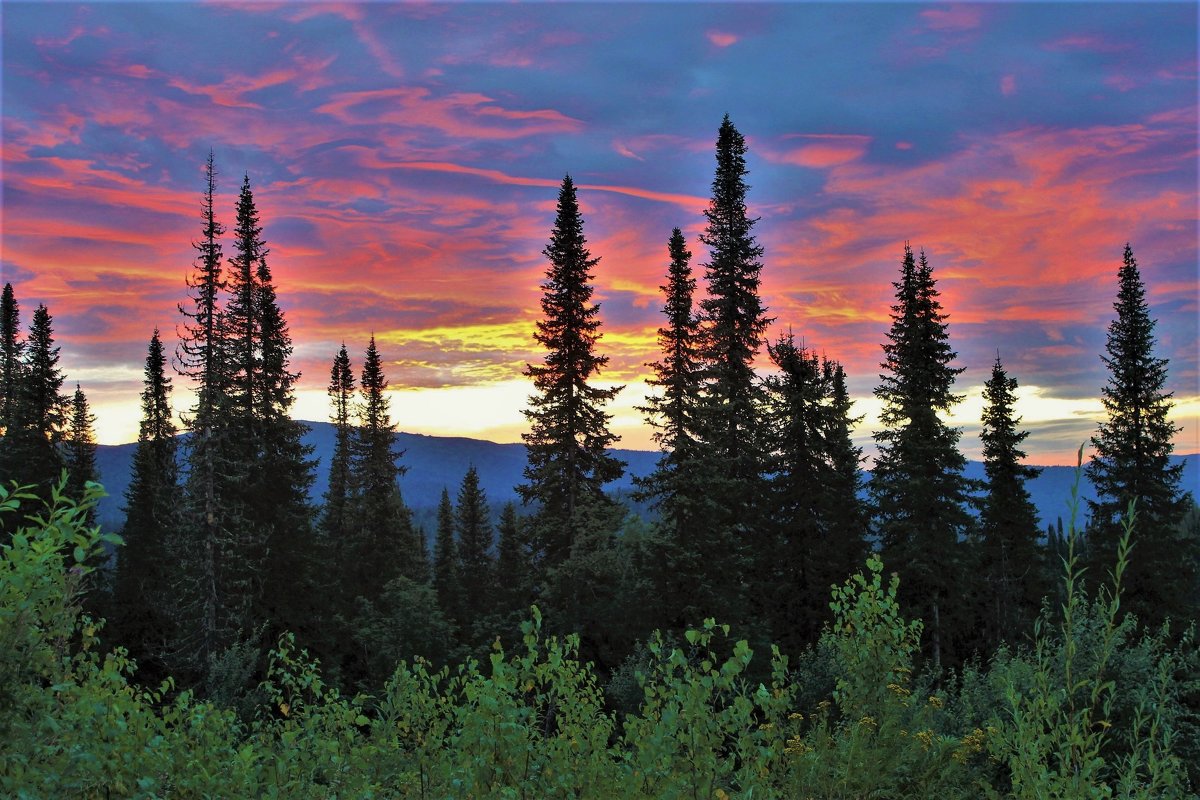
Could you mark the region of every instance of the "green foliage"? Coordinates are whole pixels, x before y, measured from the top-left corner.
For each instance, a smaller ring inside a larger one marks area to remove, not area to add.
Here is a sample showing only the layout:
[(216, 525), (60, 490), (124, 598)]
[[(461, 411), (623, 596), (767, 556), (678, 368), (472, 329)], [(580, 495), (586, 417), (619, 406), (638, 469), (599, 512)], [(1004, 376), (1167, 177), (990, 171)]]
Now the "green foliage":
[[(0, 793), (13, 797), (179, 797), (777, 798), (1178, 797), (1189, 796), (1180, 754), (1194, 752), (1195, 716), (1189, 718), (1184, 693), (1196, 689), (1195, 643), (1171, 646), (1154, 634), (1133, 642), (1133, 623), (1116, 621), (1120, 581), (1128, 553), (1128, 536), (1115, 569), (1116, 589), (1089, 603), (1076, 588), (1074, 554), (1068, 562), (1066, 608), (1056, 634), (1041, 626), (1033, 654), (1000, 652), (986, 674), (973, 665), (937, 690), (911, 672), (922, 625), (901, 616), (896, 576), (886, 581), (878, 557), (833, 593), (834, 623), (795, 669), (775, 648), (762, 681), (750, 677), (753, 649), (710, 618), (676, 644), (655, 633), (630, 666), (641, 699), (620, 720), (606, 708), (595, 670), (582, 659), (580, 637), (546, 635), (537, 606), (521, 627), (522, 642), (510, 655), (497, 640), (487, 658), (436, 669), (424, 657), (400, 663), (378, 697), (346, 697), (325, 682), (318, 663), (286, 633), (267, 656), (263, 681), (249, 693), (257, 707), (243, 716), (175, 689), (170, 679), (151, 691), (131, 683), (134, 665), (121, 649), (102, 654), (98, 637), (102, 624), (79, 611), (94, 553), (118, 540), (84, 524), (100, 489), (91, 484), (80, 507), (58, 486), (51, 505), (16, 532), (0, 557)], [(432, 587), (401, 581), (384, 594), (395, 607), (437, 608)], [(0, 514), (35, 499), (29, 491), (0, 489)], [(378, 616), (381, 636), (394, 607)], [(411, 638), (392, 652), (417, 649)]]
[(1076, 525), (1073, 516), (1068, 532), (1065, 566), (1065, 598), (1056, 632), (1045, 631), (1051, 620), (1045, 615), (1035, 624), (1035, 642), (1028, 673), (1009, 678), (1006, 688), (1007, 720), (989, 746), (992, 756), (1009, 768), (1012, 796), (1024, 798), (1155, 798), (1184, 796), (1187, 776), (1179, 756), (1173, 753), (1177, 726), (1186, 716), (1180, 707), (1175, 672), (1182, 653), (1191, 645), (1189, 633), (1182, 652), (1167, 649), (1163, 638), (1151, 638), (1143, 644), (1150, 661), (1148, 672), (1120, 671), (1119, 652), (1136, 626), (1131, 617), (1120, 618), (1122, 582), (1128, 566), (1136, 515), (1132, 503), (1124, 521), (1124, 533), (1118, 544), (1111, 588), (1103, 585), (1091, 601), (1081, 591)]

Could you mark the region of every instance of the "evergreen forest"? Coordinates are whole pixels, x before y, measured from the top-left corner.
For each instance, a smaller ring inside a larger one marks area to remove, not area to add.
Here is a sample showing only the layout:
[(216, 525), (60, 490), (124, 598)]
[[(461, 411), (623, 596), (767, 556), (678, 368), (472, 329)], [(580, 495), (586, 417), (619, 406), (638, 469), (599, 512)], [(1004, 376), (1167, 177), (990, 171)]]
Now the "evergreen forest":
[[(564, 176), (545, 248), (540, 314), (531, 333), (544, 357), (524, 370), (530, 386), (520, 502), (491, 503), (473, 466), (442, 493), (432, 531), (417, 521), (401, 490), (406, 468), (388, 398), (387, 356), (374, 338), (330, 354), (328, 398), (335, 439), (324, 496), (313, 502), (316, 460), (293, 413), (297, 383), (292, 336), (251, 182), (245, 176), (231, 218), (215, 204), (219, 172), (208, 154), (190, 277), (180, 291), (175, 352), (148, 330), (139, 432), (120, 530), (99, 527), (95, 421), (83, 386), (66, 380), (49, 308), (39, 304), (26, 323), (11, 283), (0, 298), (0, 795), (17, 798), (867, 798), (1179, 798), (1200, 792), (1200, 510), (1172, 456), (1172, 398), (1142, 275), (1131, 245), (1113, 256), (1115, 300), (1104, 353), (1103, 420), (1080, 450), (1078, 476), (1095, 486), (1096, 500), (1073, 499), (1071, 519), (1043, 530), (1031, 498), (1015, 376), (998, 351), (985, 387), (981, 437), (986, 480), (967, 479), (959, 429), (947, 424), (961, 371), (934, 267), (924, 251), (898, 242), (893, 302), (874, 392), (883, 409), (870, 471), (851, 434), (858, 422), (843, 365), (790, 330), (782, 335), (758, 291), (768, 255), (755, 237), (744, 137), (726, 115), (717, 133), (711, 194), (698, 242), (664, 230), (661, 324), (645, 415), (661, 454), (629, 498), (605, 490), (624, 473), (607, 409), (622, 388), (604, 384), (603, 311), (592, 290), (604, 262), (590, 250), (574, 181)], [(173, 405), (176, 380), (196, 389), (192, 407)]]

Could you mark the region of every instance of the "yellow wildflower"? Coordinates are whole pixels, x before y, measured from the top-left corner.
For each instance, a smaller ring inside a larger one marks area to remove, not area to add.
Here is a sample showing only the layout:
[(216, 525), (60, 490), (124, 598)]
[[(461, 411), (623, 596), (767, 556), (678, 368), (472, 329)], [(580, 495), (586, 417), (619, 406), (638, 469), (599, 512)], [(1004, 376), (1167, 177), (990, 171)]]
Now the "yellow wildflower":
[(784, 750), (785, 754), (796, 756), (801, 756), (808, 752), (810, 748), (806, 745), (801, 736), (797, 735), (788, 739)]
[(928, 700), (929, 705), (936, 709), (942, 709), (944, 706), (944, 700), (939, 696), (935, 695), (930, 695)]

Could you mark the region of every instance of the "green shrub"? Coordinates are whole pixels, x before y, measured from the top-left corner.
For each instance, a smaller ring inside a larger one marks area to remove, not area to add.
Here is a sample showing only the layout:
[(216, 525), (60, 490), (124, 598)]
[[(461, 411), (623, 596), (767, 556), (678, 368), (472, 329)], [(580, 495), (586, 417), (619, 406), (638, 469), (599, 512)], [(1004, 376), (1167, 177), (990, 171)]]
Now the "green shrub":
[[(553, 798), (736, 798), (1189, 797), (1181, 754), (1195, 752), (1195, 719), (1187, 693), (1196, 691), (1197, 657), (1191, 633), (1172, 643), (1163, 632), (1139, 632), (1131, 619), (1118, 620), (1120, 580), (1129, 555), (1128, 539), (1122, 544), (1113, 589), (1089, 601), (1078, 587), (1074, 549), (1068, 551), (1064, 606), (1059, 621), (1043, 616), (1031, 651), (998, 651), (987, 666), (971, 665), (935, 690), (931, 677), (912, 679), (921, 623), (904, 619), (896, 600), (897, 582), (875, 557), (833, 593), (834, 623), (794, 667), (774, 648), (768, 667), (749, 672), (754, 653), (711, 618), (676, 642), (655, 634), (625, 671), (623, 697), (638, 689), (621, 721), (607, 709), (594, 669), (580, 658), (578, 636), (545, 636), (537, 607), (522, 627), (522, 646), (509, 655), (497, 640), (486, 659), (435, 670), (424, 659), (399, 664), (379, 697), (345, 697), (324, 682), (317, 662), (286, 633), (268, 655), (265, 680), (247, 696), (262, 699), (249, 716), (175, 689), (170, 681), (151, 691), (130, 683), (135, 668), (122, 650), (99, 652), (100, 623), (79, 610), (94, 558), (111, 538), (86, 525), (87, 508), (100, 494), (94, 485), (79, 506), (56, 493), (49, 508), (15, 532), (0, 556), (0, 794), (6, 797)], [(28, 494), (0, 489), (0, 513), (14, 513)]]

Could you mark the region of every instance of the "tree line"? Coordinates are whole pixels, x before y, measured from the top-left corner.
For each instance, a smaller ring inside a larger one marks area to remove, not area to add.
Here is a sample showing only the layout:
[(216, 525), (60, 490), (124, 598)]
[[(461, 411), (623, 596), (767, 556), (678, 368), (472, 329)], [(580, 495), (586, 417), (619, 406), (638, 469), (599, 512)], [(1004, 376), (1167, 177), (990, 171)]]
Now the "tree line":
[[(774, 642), (791, 655), (815, 646), (831, 621), (829, 592), (876, 550), (899, 575), (903, 605), (925, 621), (922, 655), (935, 674), (991, 652), (1031, 628), (1046, 599), (1061, 598), (1062, 536), (1042, 531), (1024, 483), (1037, 472), (1023, 464), (1025, 437), (1015, 410), (1017, 382), (997, 356), (985, 388), (981, 435), (987, 480), (980, 486), (965, 477), (959, 432), (943, 418), (961, 399), (948, 320), (927, 255), (904, 244), (876, 395), (884, 405), (874, 467), (865, 484), (845, 369), (789, 333), (768, 338), (773, 321), (758, 292), (765, 256), (749, 212), (745, 140), (727, 116), (719, 127), (711, 199), (705, 211), (703, 281), (679, 227), (666, 238), (663, 319), (645, 414), (663, 454), (656, 469), (636, 487), (654, 515), (642, 519), (603, 489), (623, 473), (605, 408), (621, 388), (600, 388), (602, 322), (592, 283), (601, 260), (590, 253), (574, 184), (565, 176), (559, 191), (534, 337), (546, 355), (524, 371), (532, 384), (522, 505), (506, 504), (496, 519), (474, 468), (442, 496), (432, 537), (416, 525), (400, 490), (403, 456), (396, 451), (383, 358), (372, 335), (357, 371), (344, 344), (333, 357), (328, 390), (335, 433), (327, 493), (317, 507), (308, 501), (315, 468), (303, 424), (290, 418), (298, 375), (290, 367), (293, 345), (268, 264), (269, 253), (248, 177), (243, 180), (230, 237), (214, 208), (217, 172), (210, 152), (174, 370), (196, 386), (196, 402), (175, 425), (167, 354), (156, 329), (147, 349), (141, 423), (115, 566), (92, 600), (110, 621), (109, 636), (128, 647), (148, 684), (169, 674), (202, 694), (236, 704), (254, 696), (271, 643), (290, 630), (321, 658), (328, 679), (351, 689), (379, 688), (399, 661), (418, 654), (438, 664), (486, 654), (496, 639), (512, 644), (531, 603), (542, 608), (550, 631), (580, 633), (580, 651), (615, 692), (646, 659), (650, 632), (676, 635), (707, 617), (730, 624), (758, 649)], [(1089, 579), (1099, 583), (1115, 561), (1123, 514), (1136, 513), (1134, 552), (1126, 576), (1125, 606), (1147, 625), (1196, 617), (1200, 529), (1171, 452), (1171, 400), (1137, 261), (1126, 245), (1104, 359), (1110, 378), (1101, 393), (1107, 416), (1096, 432), (1087, 471), (1097, 490), (1083, 541)], [(12, 286), (5, 286), (0, 322), (0, 477), (30, 486), (48, 500), (64, 467), (76, 498), (95, 474), (91, 416), (81, 388), (67, 400), (48, 310), (40, 306), (24, 339)], [(764, 352), (773, 369), (756, 370)]]

